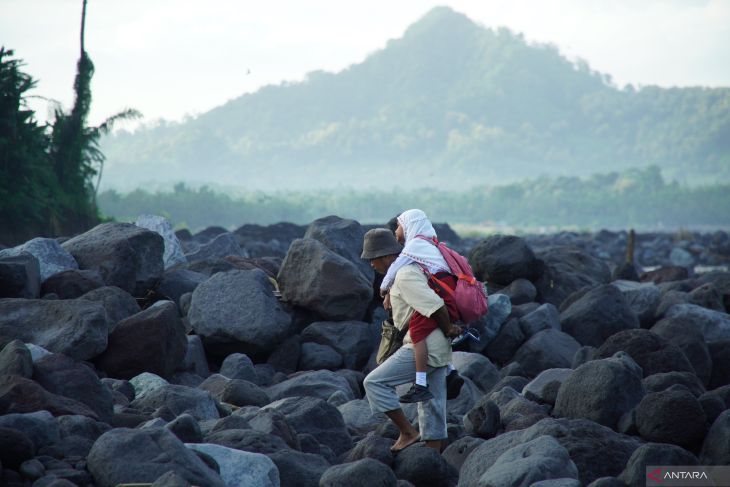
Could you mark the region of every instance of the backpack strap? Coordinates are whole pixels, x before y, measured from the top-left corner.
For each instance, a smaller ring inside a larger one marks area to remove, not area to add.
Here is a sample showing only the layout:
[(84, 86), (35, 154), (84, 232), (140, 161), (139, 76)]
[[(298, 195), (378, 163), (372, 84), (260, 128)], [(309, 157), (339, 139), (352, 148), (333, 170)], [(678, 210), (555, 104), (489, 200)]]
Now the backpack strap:
[[(467, 281), (466, 282), (471, 285), (476, 285), (476, 278), (462, 273), (458, 273), (450, 272), (459, 280)], [(414, 238), (418, 238), (426, 241), (436, 246), (443, 255), (443, 252), (441, 248), (441, 244), (436, 237), (429, 238), (422, 235), (418, 235)], [(427, 275), (427, 276), (431, 276), (427, 269), (419, 263), (419, 264)], [(437, 280), (435, 277), (433, 279)]]
[(419, 263), (417, 263), (427, 277), (427, 279), (431, 280), (435, 284), (443, 291), (447, 293), (453, 298), (455, 291), (450, 288), (447, 284), (428, 271), (426, 267)]

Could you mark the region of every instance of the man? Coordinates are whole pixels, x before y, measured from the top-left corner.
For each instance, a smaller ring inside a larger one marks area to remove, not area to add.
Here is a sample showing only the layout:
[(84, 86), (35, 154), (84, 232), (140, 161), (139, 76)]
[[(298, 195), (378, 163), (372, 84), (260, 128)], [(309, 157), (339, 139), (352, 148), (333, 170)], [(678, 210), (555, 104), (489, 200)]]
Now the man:
[[(439, 326), (426, 339), (428, 351), (428, 381), (433, 399), (418, 403), (418, 415), (421, 438), (430, 447), (440, 451), (442, 439), (447, 438), (446, 419), (446, 383), (447, 365), (451, 360), (451, 343), (446, 337), (460, 334), (460, 328), (450, 323), (448, 311), (443, 301), (428, 285), (427, 277), (416, 264), (409, 264), (398, 270), (389, 294), (394, 325), (402, 330), (416, 311), (435, 320)], [(401, 435), (390, 450), (397, 452), (419, 441), (419, 433), (407, 419), (400, 406), (395, 387), (412, 381), (415, 373), (415, 360), (411, 337), (406, 333), (403, 346), (365, 378), (364, 387), (373, 412), (382, 412), (394, 422)], [(362, 258), (370, 261), (371, 266), (380, 274), (385, 274), (390, 266), (397, 258), (402, 248), (389, 229), (374, 229), (365, 233)]]

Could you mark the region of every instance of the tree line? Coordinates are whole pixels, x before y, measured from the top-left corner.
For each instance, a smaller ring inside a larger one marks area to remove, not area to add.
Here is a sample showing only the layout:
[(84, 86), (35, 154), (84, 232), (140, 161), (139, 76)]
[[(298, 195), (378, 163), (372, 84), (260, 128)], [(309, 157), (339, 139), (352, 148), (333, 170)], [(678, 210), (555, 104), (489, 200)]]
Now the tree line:
[(99, 194), (99, 205), (105, 215), (122, 220), (132, 220), (141, 214), (149, 213), (162, 215), (170, 219), (176, 227), (196, 231), (208, 226), (219, 225), (233, 229), (245, 223), (269, 224), (284, 221), (304, 224), (322, 216), (333, 214), (356, 219), (364, 223), (383, 223), (405, 209), (416, 207), (424, 209), (434, 220), (466, 224), (499, 224), (520, 227), (557, 226), (576, 226), (590, 229), (652, 226), (683, 227), (703, 225), (730, 226), (730, 184), (690, 187), (666, 181), (657, 165), (646, 168), (594, 175), (588, 178), (568, 177), (551, 178), (545, 177), (512, 184), (456, 192), (427, 189), (407, 191), (346, 191), (342, 190), (268, 193), (253, 191), (233, 196), (204, 186), (195, 188), (180, 182), (170, 190), (152, 192), (140, 189), (124, 194), (112, 189)]

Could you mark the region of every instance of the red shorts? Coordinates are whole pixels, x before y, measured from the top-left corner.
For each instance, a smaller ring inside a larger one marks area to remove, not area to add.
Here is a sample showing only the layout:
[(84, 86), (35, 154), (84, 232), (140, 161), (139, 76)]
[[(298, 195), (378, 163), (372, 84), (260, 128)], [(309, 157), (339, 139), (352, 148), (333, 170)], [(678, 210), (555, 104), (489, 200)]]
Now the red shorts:
[[(422, 315), (415, 310), (409, 322), (409, 332), (413, 343), (417, 343), (425, 339), (433, 331), (438, 327), (436, 320)], [(443, 299), (447, 308), (452, 323), (458, 321), (459, 315), (453, 297), (430, 278), (428, 281), (429, 286), (437, 295)], [(434, 275), (436, 277), (447, 285), (453, 290), (456, 286), (457, 278), (451, 274), (445, 272), (441, 272)]]

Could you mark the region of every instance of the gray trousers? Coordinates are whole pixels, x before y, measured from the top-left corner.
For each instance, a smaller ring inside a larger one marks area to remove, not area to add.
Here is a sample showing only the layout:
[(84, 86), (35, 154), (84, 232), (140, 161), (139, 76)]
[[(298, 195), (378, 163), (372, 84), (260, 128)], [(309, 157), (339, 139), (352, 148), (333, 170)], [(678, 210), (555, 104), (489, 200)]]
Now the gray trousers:
[[(415, 381), (415, 356), (412, 348), (401, 347), (398, 351), (364, 378), (364, 386), (371, 409), (374, 413), (382, 413), (402, 408), (395, 390), (396, 386)], [(446, 413), (446, 383), (447, 367), (434, 368), (429, 366), (427, 370), (427, 377), (429, 389), (434, 398), (429, 401), (418, 403), (418, 413), (419, 429), (422, 441), (433, 440), (442, 440), (447, 438)]]

